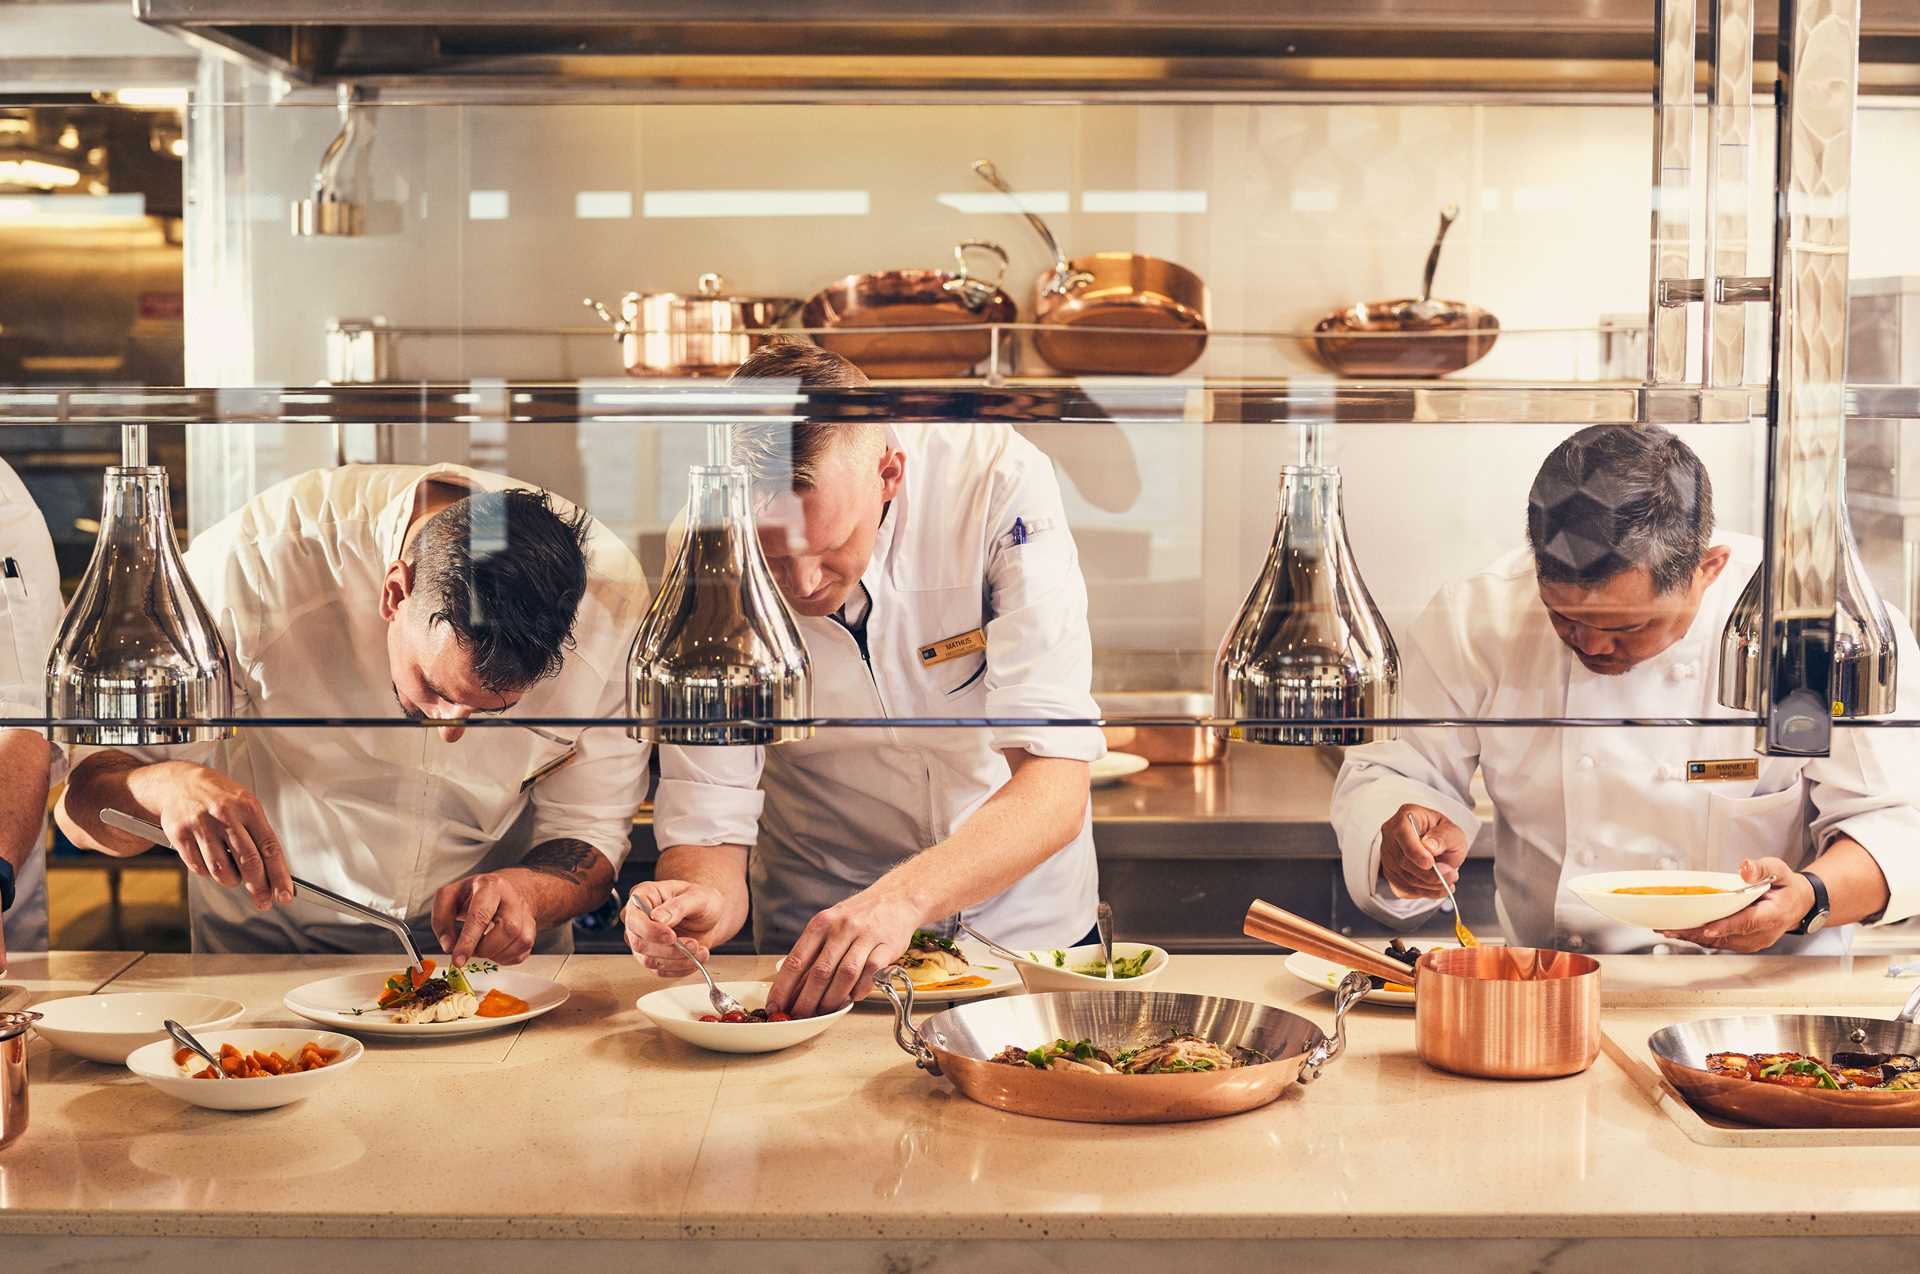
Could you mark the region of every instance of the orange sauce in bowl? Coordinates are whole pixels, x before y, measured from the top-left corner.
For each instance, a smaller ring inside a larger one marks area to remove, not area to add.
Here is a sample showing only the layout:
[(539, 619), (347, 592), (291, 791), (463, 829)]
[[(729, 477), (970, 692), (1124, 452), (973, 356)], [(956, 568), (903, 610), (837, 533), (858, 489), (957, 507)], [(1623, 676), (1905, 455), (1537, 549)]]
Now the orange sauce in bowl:
[(1619, 895), (1668, 896), (1695, 896), (1725, 894), (1733, 891), (1710, 886), (1698, 885), (1674, 885), (1672, 886), (1646, 886), (1617, 888), (1610, 892)]

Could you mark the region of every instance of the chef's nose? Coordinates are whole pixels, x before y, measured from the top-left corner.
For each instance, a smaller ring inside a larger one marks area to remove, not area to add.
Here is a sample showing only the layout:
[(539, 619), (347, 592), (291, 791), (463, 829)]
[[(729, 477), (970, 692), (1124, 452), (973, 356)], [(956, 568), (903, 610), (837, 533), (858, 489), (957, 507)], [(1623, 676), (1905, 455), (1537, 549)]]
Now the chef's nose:
[(1613, 653), (1616, 643), (1612, 634), (1580, 625), (1575, 625), (1573, 631), (1574, 644), (1582, 653), (1592, 657), (1603, 657)]
[(790, 593), (796, 597), (806, 597), (817, 591), (824, 582), (824, 572), (820, 558), (788, 558), (787, 563), (787, 581)]
[(466, 728), (463, 723), (471, 713), (471, 709), (463, 705), (452, 707), (449, 711), (437, 715), (435, 719), (450, 723), (439, 726), (438, 732), (443, 741), (453, 743), (463, 737)]

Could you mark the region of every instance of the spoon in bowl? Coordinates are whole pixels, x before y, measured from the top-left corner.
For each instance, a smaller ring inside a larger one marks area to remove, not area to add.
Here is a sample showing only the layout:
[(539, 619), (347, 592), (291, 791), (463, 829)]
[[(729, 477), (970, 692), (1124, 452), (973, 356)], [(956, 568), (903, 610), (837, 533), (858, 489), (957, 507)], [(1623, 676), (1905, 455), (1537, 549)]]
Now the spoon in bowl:
[(1113, 950), (1113, 912), (1110, 903), (1102, 901), (1097, 904), (1096, 915), (1096, 927), (1105, 965), (1105, 976), (1108, 981), (1115, 978)]
[(222, 1079), (230, 1078), (215, 1054), (209, 1050), (181, 1024), (171, 1019), (165, 1019), (162, 1024), (166, 1032), (178, 1043), (204, 1059), (213, 1069), (215, 1078)]
[[(732, 1013), (747, 1013), (743, 1005), (731, 995), (721, 990), (705, 964), (696, 956), (688, 945), (676, 936), (674, 944), (695, 966), (707, 984), (710, 1003), (717, 1015), (723, 1018)], [(653, 919), (651, 911), (637, 895), (626, 900), (638, 909), (649, 920)], [(612, 892), (616, 902), (622, 902), (623, 911), (625, 904), (616, 888)]]

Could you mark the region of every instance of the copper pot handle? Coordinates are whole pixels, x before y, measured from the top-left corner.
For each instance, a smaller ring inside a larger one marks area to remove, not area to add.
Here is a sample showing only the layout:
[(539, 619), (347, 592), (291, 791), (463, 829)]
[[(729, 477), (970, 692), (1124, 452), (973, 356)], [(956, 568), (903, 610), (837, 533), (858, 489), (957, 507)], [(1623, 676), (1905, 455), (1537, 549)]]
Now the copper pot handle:
[(1361, 972), (1402, 984), (1415, 982), (1417, 971), (1353, 940), (1262, 900), (1254, 900), (1243, 923), (1243, 932), (1248, 936), (1280, 946), (1308, 953)]
[[(1006, 250), (998, 244), (983, 240), (964, 240), (954, 246), (953, 253), (957, 267), (955, 276), (942, 284), (943, 290), (957, 294), (967, 308), (977, 312), (986, 306), (998, 292), (1010, 263)], [(990, 280), (973, 275), (970, 271), (967, 254), (970, 250), (984, 253), (996, 259), (999, 266)]]
[(1006, 196), (1037, 233), (1054, 259), (1053, 277), (1044, 290), (1044, 294), (1064, 296), (1093, 282), (1093, 275), (1086, 271), (1074, 271), (1053, 234), (1044, 221), (1024, 205), (990, 160), (980, 159), (973, 162), (972, 169), (983, 181)]
[(626, 326), (623, 320), (616, 318), (605, 306), (594, 298), (588, 297), (582, 299), (582, 304), (593, 311), (613, 329), (613, 334), (616, 339), (626, 336)]
[(1351, 972), (1344, 977), (1336, 990), (1335, 1013), (1332, 1032), (1310, 1050), (1300, 1067), (1297, 1082), (1304, 1085), (1317, 1080), (1325, 1066), (1343, 1055), (1347, 1044), (1344, 1028), (1346, 1016), (1351, 1008), (1365, 998), (1373, 987), (1369, 978), (1365, 973)]
[(897, 1045), (915, 1060), (916, 1066), (934, 1076), (942, 1075), (936, 1056), (912, 1021), (914, 994), (911, 979), (899, 965), (891, 965), (877, 973), (873, 979), (875, 987), (890, 1001), (895, 1011), (894, 1036)]

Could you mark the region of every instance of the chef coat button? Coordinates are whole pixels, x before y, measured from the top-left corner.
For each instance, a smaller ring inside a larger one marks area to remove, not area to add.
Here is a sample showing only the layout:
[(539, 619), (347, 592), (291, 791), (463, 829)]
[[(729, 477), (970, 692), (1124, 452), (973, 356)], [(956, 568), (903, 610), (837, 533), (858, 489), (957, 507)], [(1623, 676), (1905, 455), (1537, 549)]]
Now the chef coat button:
[(1565, 940), (1564, 945), (1565, 949), (1576, 952), (1582, 950), (1585, 945), (1583, 938), (1578, 935), (1570, 935)]
[(1579, 769), (1584, 770), (1592, 770), (1596, 764), (1595, 759), (1590, 755), (1583, 755), (1579, 757), (1577, 764)]

